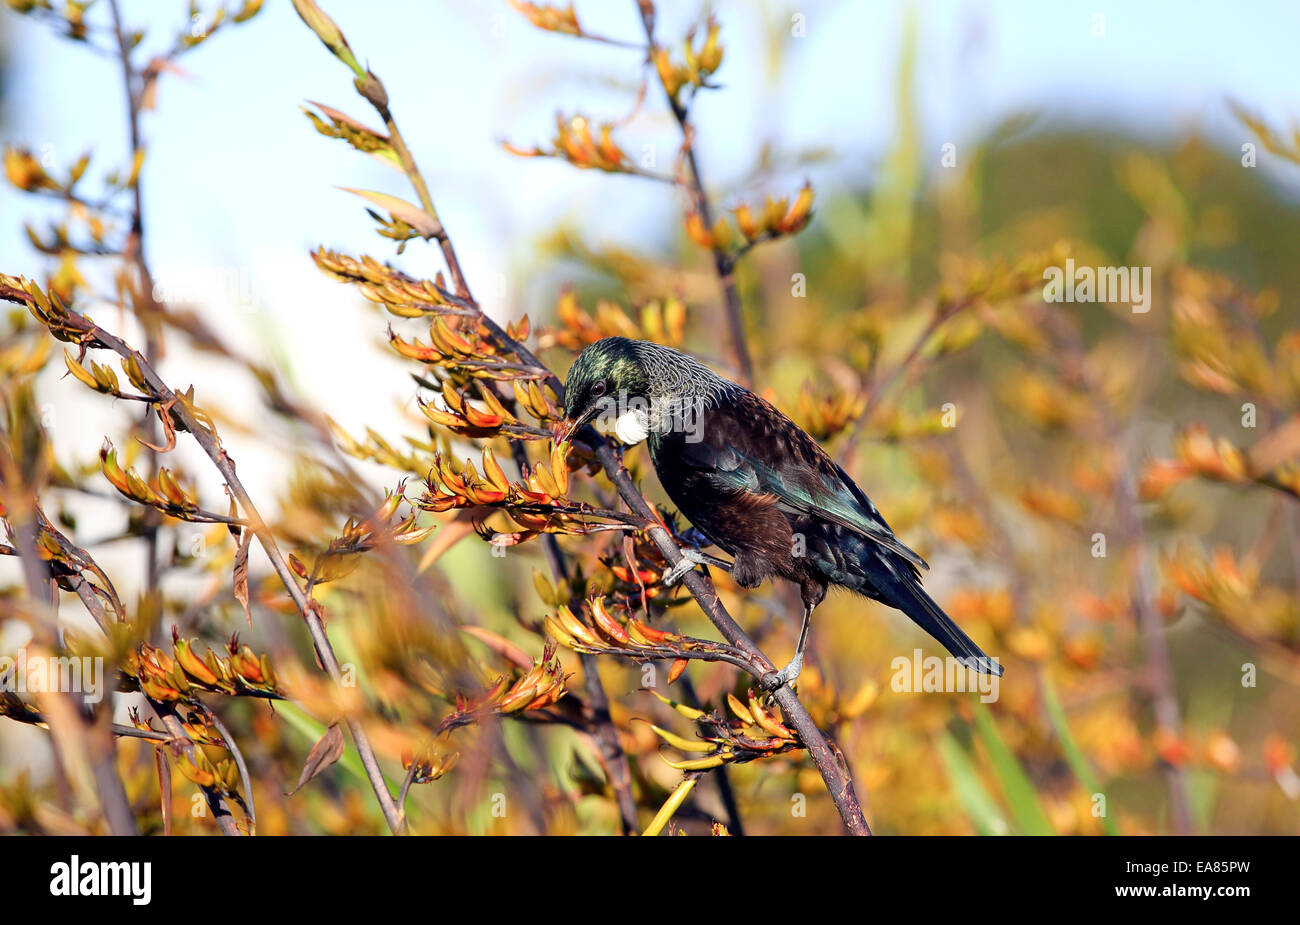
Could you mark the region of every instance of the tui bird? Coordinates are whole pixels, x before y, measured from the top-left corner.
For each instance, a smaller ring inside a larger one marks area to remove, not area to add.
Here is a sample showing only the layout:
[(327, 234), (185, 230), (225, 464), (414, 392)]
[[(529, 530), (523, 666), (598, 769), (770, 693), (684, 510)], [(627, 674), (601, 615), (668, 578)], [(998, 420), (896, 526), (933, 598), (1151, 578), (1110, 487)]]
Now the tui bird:
[(566, 439), (592, 420), (603, 419), (625, 445), (647, 441), (653, 466), (668, 496), (701, 535), (733, 557), (730, 564), (690, 548), (664, 579), (672, 585), (697, 565), (712, 564), (728, 569), (739, 586), (752, 589), (771, 576), (799, 584), (805, 612), (796, 651), (791, 663), (762, 682), (770, 690), (792, 682), (801, 671), (811, 615), (831, 585), (843, 587), (901, 610), (965, 664), (984, 673), (1002, 675), (1002, 667), (984, 654), (923, 589), (919, 578), (926, 561), (898, 540), (870, 499), (807, 433), (771, 404), (740, 385), (723, 378), (689, 356), (660, 344), (609, 336), (584, 348), (568, 373), (565, 392)]

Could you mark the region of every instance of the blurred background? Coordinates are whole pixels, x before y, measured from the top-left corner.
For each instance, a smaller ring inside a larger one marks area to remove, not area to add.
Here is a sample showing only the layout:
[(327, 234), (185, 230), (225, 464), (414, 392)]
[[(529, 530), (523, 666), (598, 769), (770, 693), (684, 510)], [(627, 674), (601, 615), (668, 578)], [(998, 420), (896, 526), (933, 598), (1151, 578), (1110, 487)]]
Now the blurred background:
[[(817, 612), (804, 699), (850, 760), (872, 827), (881, 833), (1296, 833), (1300, 828), (1295, 743), (1300, 727), (1300, 513), (1286, 455), (1267, 472), (1230, 463), (1295, 417), (1300, 395), (1300, 169), (1286, 140), (1300, 116), (1294, 49), (1300, 12), (1293, 4), (719, 3), (661, 3), (655, 35), (672, 48), (711, 12), (720, 24), (725, 62), (691, 107), (695, 149), (715, 210), (815, 188), (814, 218), (801, 235), (753, 249), (738, 272), (758, 387), (842, 459), (903, 539), (932, 561), (926, 587), (1008, 669), (997, 702), (984, 708), (969, 694), (908, 694), (891, 689), (891, 659), (935, 647), (883, 607), (837, 596)], [(618, 124), (618, 144), (637, 162), (671, 173), (682, 138), (655, 85), (639, 105), (644, 53), (540, 30), (504, 2), (328, 3), (358, 58), (379, 73), (478, 297), (493, 318), (567, 329), (555, 306), (566, 286), (590, 312), (604, 298), (628, 311), (672, 295), (688, 308), (684, 347), (734, 376), (712, 264), (683, 231), (684, 196), (670, 186), (506, 151), (550, 144), (559, 114)], [(409, 362), (388, 348), (384, 313), (312, 264), (313, 247), (392, 257), (347, 186), (410, 196), (401, 174), (317, 133), (300, 108), (315, 100), (376, 124), (342, 68), (283, 1), (269, 0), (260, 14), (176, 59), (143, 117), (145, 248), (163, 301), (192, 311), (237, 353), (273, 370), (282, 388), (357, 437), (429, 440)], [(232, 703), (229, 719), (266, 789), (260, 832), (383, 831), (350, 757), (294, 798), (281, 798), (329, 716), (300, 628), (255, 594), (251, 630), (227, 588), (234, 545), (216, 533), (169, 521), (179, 549), (201, 534), (211, 546), (168, 569), (160, 619), (215, 643), (239, 628), (256, 649), (302, 663), (299, 713), (269, 714), (262, 703)], [(421, 711), (418, 662), (461, 658), (439, 637), (453, 621), (483, 625), (537, 657), (542, 639), (525, 625), (549, 609), (533, 590), (536, 543), (496, 558), (471, 535), (433, 566), (440, 613), (388, 619), (395, 605), (368, 566), (321, 593), (345, 658), (360, 665), (381, 756), (395, 769)], [(616, 832), (617, 818), (592, 747), (573, 730), (508, 723), (464, 733), (459, 768), (411, 795), (413, 827), (432, 832)], [(0, 138), (58, 175), (89, 150), (91, 178), (131, 164), (119, 60), (103, 41), (70, 41), (58, 17), (0, 11)], [(328, 529), (311, 435), (267, 412), (263, 381), (174, 336), (157, 368), (216, 418), (247, 487), (292, 542)], [(137, 410), (75, 385), (56, 355), (33, 383), (57, 463), (93, 481), (104, 436), (125, 447)], [(729, 770), (748, 832), (837, 832), (839, 823), (810, 762), (787, 756)], [(53, 819), (55, 763), (42, 730), (0, 725), (1, 819), (11, 831), (93, 825), (71, 810)], [(46, 513), (65, 512), (127, 601), (142, 590), (141, 551), (127, 516), (101, 477), (99, 495), (52, 489)], [(678, 781), (643, 722), (664, 709), (642, 692), (635, 667), (609, 659), (602, 670), (648, 816)], [(1152, 306), (1043, 303), (1040, 269), (1068, 253), (1079, 265), (1152, 267)], [(33, 249), (23, 224), (44, 233), (68, 205), (0, 187), (0, 272), (47, 281), (62, 263)], [(780, 662), (793, 645), (798, 610), (782, 588), (741, 595), (719, 578), (729, 609)], [(140, 61), (211, 17), (216, 7), (124, 1), (126, 22), (145, 31)], [(81, 310), (131, 341), (139, 323), (109, 300), (111, 273), (79, 260)], [(584, 31), (643, 44), (635, 3), (578, 3)], [(142, 808), (158, 798), (148, 746), (123, 742), (128, 793)], [(183, 439), (173, 458), (212, 508), (225, 509), (219, 477)], [(716, 703), (737, 684), (733, 668), (694, 664), (689, 677), (702, 702)], [(677, 819), (687, 832), (706, 831), (725, 801), (709, 781)], [(442, 268), (437, 249), (414, 241), (395, 260), (408, 274), (430, 278)], [(355, 463), (376, 496), (409, 472), (370, 460)], [(964, 304), (908, 364), (908, 350), (947, 300)], [(575, 345), (543, 331), (543, 355), (562, 375)], [(17, 615), (0, 627), (0, 652), (15, 652), (31, 635)], [(672, 616), (696, 636), (714, 634), (689, 602)], [(641, 449), (627, 456), (651, 497), (663, 499)], [(494, 816), (496, 792), (519, 793), (529, 812)], [(607, 541), (561, 540), (592, 564)], [(1279, 131), (1273, 151), (1243, 113)], [(21, 585), (14, 561), (0, 558), (0, 582)], [(808, 794), (807, 816), (791, 816), (791, 794)], [(896, 366), (889, 394), (870, 397)]]

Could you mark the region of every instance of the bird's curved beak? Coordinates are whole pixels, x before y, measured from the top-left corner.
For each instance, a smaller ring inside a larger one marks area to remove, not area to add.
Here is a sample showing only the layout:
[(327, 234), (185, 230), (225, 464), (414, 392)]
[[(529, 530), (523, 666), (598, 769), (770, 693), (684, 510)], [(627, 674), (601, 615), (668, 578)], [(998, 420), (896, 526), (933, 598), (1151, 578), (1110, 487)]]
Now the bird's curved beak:
[(599, 409), (599, 404), (593, 404), (575, 420), (571, 422), (566, 422), (568, 425), (560, 441), (561, 443), (565, 443), (569, 442), (573, 435), (595, 417)]

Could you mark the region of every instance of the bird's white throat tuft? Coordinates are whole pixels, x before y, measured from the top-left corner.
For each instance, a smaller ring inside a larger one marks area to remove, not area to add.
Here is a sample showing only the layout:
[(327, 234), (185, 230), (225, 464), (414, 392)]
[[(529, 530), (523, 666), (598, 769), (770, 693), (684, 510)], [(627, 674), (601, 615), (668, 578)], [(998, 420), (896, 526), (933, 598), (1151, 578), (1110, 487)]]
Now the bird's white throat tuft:
[(614, 423), (614, 433), (621, 442), (630, 446), (636, 445), (646, 440), (649, 434), (649, 422), (647, 412), (642, 409), (629, 409), (619, 416)]

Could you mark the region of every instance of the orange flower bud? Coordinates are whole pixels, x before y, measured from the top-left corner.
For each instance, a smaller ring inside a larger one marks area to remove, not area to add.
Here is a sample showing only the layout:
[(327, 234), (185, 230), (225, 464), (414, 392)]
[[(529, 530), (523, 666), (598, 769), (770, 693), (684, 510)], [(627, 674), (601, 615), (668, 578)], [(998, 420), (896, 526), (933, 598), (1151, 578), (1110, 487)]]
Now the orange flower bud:
[(714, 246), (713, 236), (705, 226), (701, 216), (696, 210), (687, 214), (685, 225), (687, 236), (691, 241), (704, 248), (712, 250)]

